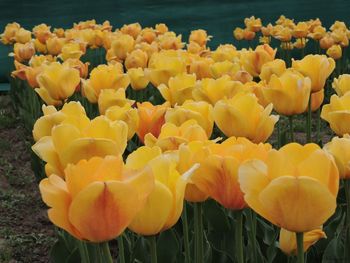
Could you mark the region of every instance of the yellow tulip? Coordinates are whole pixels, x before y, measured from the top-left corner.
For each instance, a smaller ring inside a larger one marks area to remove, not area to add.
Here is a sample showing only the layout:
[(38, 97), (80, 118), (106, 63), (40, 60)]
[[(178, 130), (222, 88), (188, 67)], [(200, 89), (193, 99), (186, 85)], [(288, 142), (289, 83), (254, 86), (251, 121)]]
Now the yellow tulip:
[(61, 105), (63, 101), (72, 96), (77, 87), (80, 83), (80, 78), (79, 73), (76, 69), (70, 68), (66, 65), (61, 64), (57, 62), (54, 62), (49, 65), (45, 67), (42, 71), (37, 77), (39, 88), (36, 88), (35, 90), (47, 105)]
[(194, 59), (191, 63), (189, 67), (189, 73), (191, 74), (195, 74), (197, 79), (200, 80), (204, 78), (210, 78), (212, 77), (210, 67), (214, 62), (213, 59), (204, 57), (205, 58), (201, 57)]
[(137, 90), (136, 91), (144, 89), (148, 86), (149, 82), (149, 79), (147, 75), (146, 77), (144, 70), (141, 68), (132, 68), (128, 70), (127, 73), (130, 79), (130, 84), (133, 90)]
[[(279, 246), (280, 248), (285, 254), (290, 255), (297, 255), (297, 247), (296, 234), (282, 228), (281, 227), (279, 241)], [(319, 228), (312, 230), (304, 233), (303, 238), (303, 251), (305, 252), (313, 245), (319, 240), (322, 238), (327, 238), (325, 233)]]
[(42, 54), (46, 54), (47, 52), (47, 48), (45, 42), (44, 44), (42, 43), (37, 39), (35, 39), (34, 42), (35, 50), (40, 53)]
[(167, 28), (166, 24), (162, 23), (158, 24), (156, 24), (155, 29), (158, 34), (163, 34), (167, 32), (168, 32), (168, 26)]
[(271, 23), (270, 23), (266, 26), (261, 27), (261, 32), (264, 37), (270, 37), (272, 34), (274, 28), (273, 27)]
[(46, 45), (48, 53), (52, 55), (56, 56), (61, 53), (63, 47), (66, 42), (66, 39), (62, 38), (55, 37), (51, 38), (50, 38), (46, 41)]
[(62, 28), (55, 28), (53, 31), (54, 34), (59, 38), (64, 38), (65, 36), (65, 30)]
[(250, 41), (254, 39), (256, 35), (256, 33), (252, 31), (251, 31), (247, 28), (243, 30), (243, 36), (244, 40)]
[(206, 46), (207, 42), (207, 41), (211, 39), (211, 36), (208, 36), (206, 31), (201, 29), (197, 30), (195, 30), (191, 31), (189, 38), (189, 42), (195, 42), (201, 46)]
[[(193, 141), (186, 144), (180, 145), (178, 153), (178, 163), (177, 170), (181, 173), (185, 172), (192, 167), (195, 163), (201, 163), (208, 157), (210, 153), (208, 147), (210, 144), (214, 144), (216, 141)], [(191, 202), (202, 202), (206, 200), (209, 196), (208, 194), (203, 192), (196, 186), (191, 177), (188, 182), (185, 192), (185, 200)]]
[(123, 73), (123, 66), (119, 63), (115, 63), (117, 64), (100, 65), (93, 69), (90, 74), (90, 78), (87, 80), (82, 80), (82, 91), (84, 96), (92, 103), (96, 103), (102, 90), (107, 89), (111, 89), (115, 90), (122, 89), (126, 89), (130, 82), (128, 75)]
[(153, 134), (149, 133), (145, 135), (144, 140), (145, 145), (150, 147), (157, 146), (161, 148), (163, 152), (170, 151), (174, 151), (178, 149), (181, 144), (199, 140), (200, 141), (204, 141), (208, 140), (208, 136), (204, 130), (195, 120), (192, 119), (185, 122), (178, 126), (172, 123), (166, 123), (162, 126), (158, 137), (155, 137)]
[(126, 105), (132, 106), (135, 102), (135, 101), (127, 99), (126, 94), (124, 89), (116, 89), (118, 90), (110, 89), (102, 89), (100, 95), (98, 99), (98, 105), (100, 114), (104, 115), (108, 108), (112, 107), (113, 106), (123, 107)]
[(330, 57), (336, 60), (341, 58), (342, 56), (342, 50), (341, 46), (336, 44), (337, 45), (332, 45), (331, 47), (327, 49), (326, 54)]
[(234, 38), (239, 41), (244, 39), (244, 30), (242, 28), (238, 27), (234, 29), (233, 34)]
[(169, 108), (165, 114), (165, 118), (166, 122), (172, 123), (179, 126), (188, 120), (192, 119), (196, 121), (206, 132), (209, 139), (211, 136), (214, 124), (213, 109), (212, 105), (204, 101), (197, 101), (187, 100), (180, 106), (176, 106), (173, 108)]
[(72, 43), (68, 43), (64, 44), (61, 50), (61, 54), (58, 56), (64, 61), (70, 58), (76, 59), (80, 59), (80, 58), (85, 52), (85, 46), (78, 43), (70, 42)]
[(324, 88), (327, 79), (333, 71), (335, 67), (335, 62), (332, 58), (328, 58), (324, 55), (307, 55), (301, 60), (292, 60), (292, 67), (300, 72), (305, 76), (311, 78), (311, 88), (312, 92), (316, 92)]
[(334, 45), (335, 43), (335, 42), (331, 35), (329, 34), (324, 34), (326, 35), (322, 37), (319, 41), (320, 47), (323, 49), (327, 49)]
[(88, 75), (88, 68), (90, 63), (88, 62), (84, 63), (78, 59), (73, 59), (71, 58), (66, 60), (62, 63), (65, 65), (67, 65), (71, 68), (77, 69), (80, 74), (80, 77), (84, 79), (86, 79)]
[(186, 45), (187, 49), (188, 52), (192, 54), (202, 55), (203, 54), (210, 51), (209, 50), (206, 46), (200, 46), (197, 42), (191, 41), (190, 43)]
[(231, 99), (224, 99), (217, 102), (214, 107), (214, 119), (216, 124), (223, 133), (228, 137), (234, 136), (241, 137), (245, 137), (256, 143), (265, 142), (272, 133), (275, 125), (279, 118), (279, 116), (271, 115), (270, 114), (274, 105), (270, 104), (265, 108), (258, 103), (258, 99), (254, 94), (244, 93), (239, 93)]
[(147, 53), (149, 59), (150, 58), (151, 58), (154, 53), (158, 53), (159, 49), (158, 43), (157, 42), (153, 42), (149, 44), (150, 43), (142, 42), (135, 45), (135, 49), (139, 49)]
[(257, 77), (261, 72), (262, 66), (266, 63), (274, 60), (277, 49), (273, 49), (267, 44), (263, 44), (265, 45), (261, 45), (257, 46), (255, 50), (243, 50), (241, 51), (240, 62), (244, 69), (252, 75), (252, 76)]
[(211, 65), (210, 68), (211, 73), (212, 77), (216, 79), (222, 77), (220, 76), (226, 75), (230, 76), (231, 79), (233, 79), (237, 72), (241, 70), (239, 63), (235, 63), (228, 61), (225, 61), (221, 62), (216, 62)]
[(224, 45), (219, 45), (216, 50), (211, 53), (211, 55), (212, 59), (216, 62), (221, 62), (226, 60), (231, 61), (238, 59), (238, 53), (237, 48), (230, 44), (226, 44)]
[(147, 53), (143, 51), (141, 49), (137, 49), (128, 54), (125, 60), (125, 65), (126, 69), (135, 68), (140, 68), (138, 67), (145, 68), (147, 67), (148, 57)]
[(15, 39), (17, 43), (20, 43), (24, 44), (31, 41), (32, 39), (31, 31), (25, 30), (24, 28), (20, 28), (17, 32), (16, 30)]
[(146, 170), (134, 171), (130, 172), (124, 166), (122, 157), (107, 156), (103, 159), (99, 157), (94, 157), (89, 160), (82, 160), (75, 165), (69, 165), (65, 171), (65, 181), (56, 175), (52, 175), (48, 178), (42, 180), (39, 186), (43, 201), (49, 206), (48, 215), (50, 220), (57, 226), (65, 230), (75, 237), (81, 240), (87, 240), (93, 242), (101, 242), (110, 240), (115, 238), (121, 234), (131, 222), (139, 211), (144, 207), (146, 200), (154, 187), (154, 180), (152, 174)]
[(139, 116), (139, 126), (136, 132), (140, 140), (144, 143), (144, 138), (146, 134), (151, 133), (153, 136), (158, 137), (162, 127), (165, 122), (165, 118), (164, 117), (165, 113), (170, 106), (168, 101), (161, 105), (153, 105), (149, 102), (144, 102), (142, 103), (137, 103), (138, 112)]
[(275, 60), (268, 62), (262, 65), (261, 70), (259, 77), (262, 80), (266, 80), (264, 81), (269, 82), (270, 79), (273, 74), (277, 75), (278, 77), (282, 75), (286, 70), (286, 65), (284, 60), (279, 59), (275, 59)]
[(258, 98), (258, 103), (264, 107), (264, 108), (267, 107), (270, 102), (265, 98), (264, 91), (266, 89), (267, 85), (266, 81), (260, 81), (259, 83), (252, 81), (251, 81), (244, 84), (244, 91), (252, 93)]
[(160, 49), (167, 50), (178, 50), (183, 48), (184, 47), (184, 43), (182, 41), (182, 35), (175, 36), (177, 35), (173, 32), (167, 32), (163, 34), (158, 36), (158, 40)]
[(251, 31), (256, 32), (260, 31), (261, 27), (262, 27), (262, 23), (260, 18), (256, 18), (253, 16), (249, 17), (251, 18), (246, 18), (244, 19), (244, 23), (248, 30), (249, 29)]
[(294, 48), (301, 49), (305, 48), (307, 43), (310, 40), (303, 38), (299, 38), (293, 43), (292, 47)]
[(345, 179), (350, 179), (350, 154), (349, 150), (350, 142), (350, 138), (349, 134), (345, 134), (342, 138), (337, 137), (333, 137), (331, 141), (324, 145), (324, 150), (325, 150), (331, 154), (334, 158), (339, 171), (339, 174), (340, 178)]
[(325, 104), (322, 108), (321, 114), (321, 118), (325, 120), (329, 123), (330, 127), (336, 134), (341, 136), (347, 133), (350, 133), (350, 94), (349, 92), (342, 96), (341, 98), (336, 95), (332, 95), (330, 99), (330, 104)]
[(128, 53), (129, 53), (134, 49), (135, 41), (130, 35), (126, 34), (120, 34), (111, 44), (111, 49), (113, 53), (120, 61), (125, 60), (125, 57), (126, 59)]
[(14, 48), (14, 52), (9, 54), (10, 56), (14, 56), (15, 60), (16, 60), (19, 62), (27, 61), (30, 60), (31, 57), (35, 55), (35, 47), (33, 43), (32, 42), (28, 42), (24, 44), (19, 43), (15, 43)]
[(294, 28), (292, 32), (293, 37), (296, 38), (304, 38), (308, 35), (309, 31), (309, 25), (305, 22), (298, 22), (296, 26)]
[(272, 223), (289, 231), (300, 233), (314, 230), (324, 223), (335, 212), (336, 206), (336, 200), (339, 184), (339, 176), (337, 168), (332, 157), (315, 144), (307, 144), (303, 146), (296, 143), (290, 143), (279, 149), (270, 151), (266, 161), (252, 160), (245, 163), (240, 167), (239, 174), (239, 181), (246, 203), (257, 213)]
[(349, 91), (350, 91), (350, 74), (343, 74), (339, 76), (337, 77), (339, 78), (334, 78), (332, 85), (333, 88), (336, 92), (338, 96), (342, 96)]
[(278, 25), (273, 27), (272, 33), (273, 37), (281, 41), (282, 42), (290, 42), (292, 37), (292, 29), (288, 27), (280, 26), (282, 25)]
[(167, 101), (169, 101), (172, 106), (176, 105), (180, 105), (184, 103), (184, 101), (189, 100), (187, 99), (192, 99), (192, 92), (194, 88), (196, 81), (196, 76), (193, 74), (189, 74), (183, 73), (178, 75), (170, 78), (167, 85), (166, 84), (162, 84), (158, 86), (158, 90), (159, 90), (163, 98)]
[(137, 37), (140, 33), (142, 29), (141, 25), (138, 23), (133, 23), (131, 24), (126, 25), (124, 24), (120, 29), (120, 30), (123, 34), (127, 34), (131, 36), (135, 39), (137, 38)]
[[(147, 199), (146, 204), (140, 212), (136, 216), (128, 227), (129, 229), (138, 234), (145, 235), (154, 235), (173, 227), (180, 218), (183, 208), (185, 190), (188, 179), (197, 167), (197, 165), (182, 175), (176, 170), (176, 162), (164, 155), (161, 155), (151, 160), (148, 164), (155, 178), (155, 187)], [(131, 155), (139, 155), (140, 157), (131, 156), (135, 159), (141, 159), (141, 164), (137, 164), (137, 167), (141, 165), (145, 158), (153, 157), (152, 153), (148, 152), (153, 149), (146, 151), (141, 148), (132, 153)], [(128, 164), (128, 159), (126, 163)]]
[(106, 110), (105, 115), (108, 118), (113, 121), (120, 120), (125, 122), (128, 126), (128, 134), (127, 139), (130, 140), (134, 135), (139, 125), (139, 118), (138, 113), (136, 108), (132, 108), (130, 104), (125, 104), (122, 106), (114, 106), (110, 107)]
[(232, 137), (220, 144), (209, 144), (207, 147), (207, 151), (198, 154), (203, 158), (199, 161), (200, 166), (190, 179), (200, 191), (208, 195), (226, 208), (234, 210), (241, 210), (247, 206), (244, 199), (238, 180), (238, 171), (241, 164), (246, 160), (253, 159), (265, 160), (270, 149), (271, 149), (271, 145), (267, 144), (255, 144), (244, 138), (238, 138)]
[(46, 25), (47, 24), (42, 23), (42, 24), (35, 26), (32, 31), (33, 31), (34, 36), (43, 44), (45, 44), (48, 38), (50, 38), (52, 34), (50, 30), (51, 27)]
[(61, 110), (57, 111), (55, 107), (51, 105), (50, 106), (42, 105), (43, 116), (36, 120), (34, 124), (32, 134), (33, 132), (33, 137), (35, 142), (46, 136), (50, 136), (52, 128), (57, 125), (61, 124), (65, 124), (69, 123), (74, 124), (81, 129), (88, 125), (89, 121), (84, 108), (79, 102), (72, 101), (63, 105)]
[(112, 155), (116, 156), (123, 153), (126, 147), (128, 130), (126, 122), (120, 121), (110, 121), (106, 116), (100, 116), (87, 123), (83, 123), (84, 125), (74, 122), (63, 123), (53, 127), (51, 131), (51, 136), (47, 136), (43, 137), (32, 146), (32, 150), (43, 160), (47, 163), (45, 169), (47, 175), (55, 174), (62, 177), (64, 176), (64, 169), (69, 164), (75, 164), (84, 159), (88, 159), (96, 156), (103, 157), (108, 155)]
[(143, 28), (139, 34), (136, 39), (136, 43), (140, 43), (145, 42), (149, 44), (156, 40), (157, 35), (156, 31), (152, 28)]
[(153, 86), (157, 87), (161, 84), (168, 84), (169, 79), (181, 73), (186, 72), (186, 64), (184, 60), (179, 55), (176, 51), (170, 50), (172, 51), (163, 51), (158, 53), (154, 53), (150, 59), (149, 63), (149, 67), (147, 73)]
[(312, 31), (312, 32), (309, 33), (308, 36), (309, 37), (315, 40), (319, 40), (318, 41), (323, 38), (326, 34), (326, 28), (325, 28), (320, 25), (319, 25), (315, 27), (314, 27)]
[(1, 39), (1, 42), (6, 45), (11, 44), (12, 44), (15, 42), (15, 38), (17, 31), (21, 28), (19, 24), (14, 22), (15, 23), (8, 23), (5, 28), (3, 33), (0, 35)]
[(229, 76), (225, 75), (220, 78), (216, 79), (208, 78), (203, 79), (197, 82), (194, 89), (192, 93), (193, 97), (196, 101), (205, 101), (213, 105), (218, 101), (225, 98), (232, 98), (236, 94), (243, 89), (243, 84), (237, 81), (232, 81)]
[(311, 90), (311, 83), (310, 78), (304, 76), (297, 71), (292, 69), (288, 69), (279, 77), (272, 75), (269, 82), (267, 86), (263, 91), (265, 99), (269, 102), (273, 104), (273, 108), (280, 114), (286, 115), (288, 116), (303, 113), (307, 109)]

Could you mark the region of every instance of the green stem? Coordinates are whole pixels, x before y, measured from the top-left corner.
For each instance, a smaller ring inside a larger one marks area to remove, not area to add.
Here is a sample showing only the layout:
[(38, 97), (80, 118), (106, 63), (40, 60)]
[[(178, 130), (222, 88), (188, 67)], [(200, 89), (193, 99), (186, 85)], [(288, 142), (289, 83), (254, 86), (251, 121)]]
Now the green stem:
[(236, 220), (237, 220), (236, 225), (235, 233), (236, 233), (236, 248), (237, 261), (238, 263), (242, 263), (244, 262), (243, 255), (243, 229), (242, 231), (243, 225), (243, 218), (242, 211), (237, 211)]
[(156, 238), (154, 235), (149, 237), (150, 245), (151, 263), (157, 263), (157, 251)]
[(310, 96), (308, 104), (307, 120), (306, 125), (307, 123), (306, 131), (307, 139), (307, 143), (310, 143), (311, 141), (311, 119), (312, 115), (310, 114), (312, 114), (311, 105), (311, 93)]
[(347, 208), (346, 213), (346, 224), (347, 228), (346, 235), (346, 240), (344, 245), (345, 251), (345, 259), (346, 259), (350, 260), (350, 249), (348, 249), (350, 245), (350, 179), (345, 179), (344, 186), (345, 193), (346, 197)]
[(121, 235), (117, 238), (118, 242), (118, 247), (119, 259), (119, 263), (125, 263), (124, 247), (123, 236)]
[(188, 232), (188, 223), (187, 212), (186, 203), (185, 203), (183, 208), (182, 221), (183, 228), (184, 244), (185, 262), (186, 263), (190, 263), (190, 245)]
[(294, 140), (294, 136), (293, 121), (293, 115), (289, 115), (291, 116), (288, 116), (289, 120), (290, 136), (291, 142), (295, 141)]
[(278, 150), (281, 146), (281, 126), (280, 128), (281, 124), (281, 118), (277, 123), (277, 144)]
[(82, 263), (90, 263), (90, 261), (89, 254), (87, 249), (86, 244), (84, 241), (80, 241), (79, 239), (78, 244), (79, 252), (80, 254)]
[(321, 108), (320, 106), (317, 110), (317, 117), (316, 122), (317, 120), (316, 127), (317, 127), (316, 132), (316, 143), (319, 143), (320, 139), (320, 128), (321, 124), (320, 113), (321, 110), (319, 109)]
[(257, 263), (257, 256), (256, 239), (256, 215), (252, 209), (248, 209), (248, 223), (250, 226), (251, 231), (249, 231), (252, 247), (253, 258), (253, 262)]
[(112, 257), (110, 251), (109, 245), (108, 242), (102, 242), (104, 243), (100, 243), (100, 247), (103, 257), (103, 262), (106, 263), (113, 263)]
[(200, 203), (195, 203), (194, 206), (194, 214), (195, 226), (194, 224), (195, 232), (195, 261), (196, 263), (200, 263), (204, 262), (203, 251), (203, 231), (202, 212), (202, 204)]
[(296, 233), (297, 245), (297, 253), (298, 263), (304, 263), (304, 257), (303, 240), (303, 232), (299, 233)]

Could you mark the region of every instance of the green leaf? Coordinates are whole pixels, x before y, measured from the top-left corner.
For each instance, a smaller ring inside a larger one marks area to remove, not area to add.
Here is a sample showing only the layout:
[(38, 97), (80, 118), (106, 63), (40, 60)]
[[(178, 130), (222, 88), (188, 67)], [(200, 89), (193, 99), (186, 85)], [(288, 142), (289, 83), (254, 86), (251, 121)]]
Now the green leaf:
[(180, 247), (177, 239), (175, 234), (172, 229), (171, 229), (161, 233), (157, 241), (157, 250), (158, 262), (161, 263), (165, 263), (176, 262), (176, 258), (179, 252)]

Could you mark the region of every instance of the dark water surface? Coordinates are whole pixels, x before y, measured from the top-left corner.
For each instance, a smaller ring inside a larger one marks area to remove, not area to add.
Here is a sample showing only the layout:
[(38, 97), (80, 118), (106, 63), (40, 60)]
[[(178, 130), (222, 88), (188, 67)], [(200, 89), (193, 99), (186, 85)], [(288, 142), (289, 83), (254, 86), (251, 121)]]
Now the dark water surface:
[[(243, 18), (253, 15), (262, 18), (264, 24), (275, 21), (281, 13), (296, 20), (304, 20), (319, 17), (328, 28), (335, 20), (341, 20), (350, 24), (350, 0), (312, 0), (308, 1), (296, 0), (292, 1), (264, 0), (242, 1), (238, 0), (234, 1), (184, 0), (142, 0), (109, 0), (105, 1), (87, 0), (74, 1), (70, 0), (33, 0), (29, 1), (23, 0), (0, 0), (0, 32), (6, 24), (13, 21), (20, 23), (24, 27), (30, 29), (35, 25), (42, 23), (46, 23), (55, 27), (69, 27), (75, 22), (94, 18), (100, 23), (108, 19), (115, 28), (127, 23), (139, 22), (143, 26), (151, 26), (161, 22), (166, 23), (172, 31), (183, 34), (183, 40), (187, 40), (188, 35), (191, 30), (200, 28), (207, 30), (209, 34), (213, 36), (210, 46), (214, 47), (221, 43), (234, 43), (232, 32), (237, 25), (243, 27)], [(5, 80), (3, 75), (12, 59), (7, 58), (8, 49), (0, 46), (0, 82)]]

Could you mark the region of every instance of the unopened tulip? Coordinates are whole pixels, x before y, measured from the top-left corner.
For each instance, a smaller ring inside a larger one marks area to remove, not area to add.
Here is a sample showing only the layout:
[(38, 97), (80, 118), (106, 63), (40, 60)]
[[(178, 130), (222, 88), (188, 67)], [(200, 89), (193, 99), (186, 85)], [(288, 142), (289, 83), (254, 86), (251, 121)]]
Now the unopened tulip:
[(14, 52), (9, 54), (12, 56), (13, 55), (16, 61), (17, 60), (19, 62), (28, 61), (34, 54), (35, 56), (35, 48), (33, 43), (32, 42), (28, 42), (24, 44), (19, 43), (15, 43), (14, 48)]
[(311, 93), (311, 98), (310, 96), (311, 102), (311, 111), (314, 112), (320, 108), (324, 100), (324, 89), (321, 90), (317, 92)]
[(241, 189), (244, 194), (244, 199), (248, 206), (261, 216), (277, 226), (296, 233), (307, 232), (318, 228), (322, 225), (332, 216), (335, 211), (337, 204), (336, 200), (339, 186), (339, 174), (333, 158), (316, 144), (307, 144), (303, 146), (296, 143), (290, 143), (279, 149), (270, 151), (266, 161), (256, 160), (252, 160), (245, 163), (240, 167), (239, 174), (239, 181)]
[(208, 40), (210, 40), (211, 36), (208, 36), (206, 31), (201, 29), (197, 30), (195, 30), (191, 31), (189, 38), (189, 42), (193, 41), (194, 42), (195, 42), (201, 46), (206, 46)]
[(111, 49), (118, 59), (122, 61), (123, 59), (124, 61), (127, 56), (127, 54), (131, 52), (134, 48), (135, 42), (132, 36), (131, 36), (127, 34), (120, 34), (111, 44)]
[(132, 221), (138, 212), (144, 207), (147, 198), (154, 188), (154, 182), (153, 175), (146, 169), (139, 171), (130, 171), (125, 168), (121, 157), (109, 156), (103, 159), (99, 157), (94, 157), (89, 160), (83, 160), (74, 165), (69, 165), (65, 171), (65, 181), (56, 175), (52, 175), (48, 178), (42, 180), (39, 186), (43, 201), (49, 206), (48, 215), (50, 220), (57, 226), (65, 230), (77, 239), (86, 240), (93, 242), (101, 242), (113, 239), (120, 235), (128, 226)]
[(32, 29), (34, 36), (43, 44), (45, 44), (48, 38), (50, 38), (52, 34), (50, 31), (50, 28), (52, 27), (45, 25), (47, 24), (41, 24), (36, 26)]
[(120, 30), (123, 34), (127, 34), (131, 36), (135, 39), (137, 38), (137, 37), (140, 33), (142, 29), (141, 25), (138, 23), (132, 23), (134, 24), (122, 25), (124, 26), (120, 28)]
[(80, 83), (80, 77), (79, 73), (76, 69), (70, 68), (66, 65), (61, 64), (56, 62), (54, 62), (49, 65), (45, 67), (41, 73), (37, 76), (37, 80), (39, 85), (39, 88), (34, 89), (44, 101), (48, 105), (61, 105), (63, 101), (72, 96), (77, 87)]
[(7, 24), (4, 31), (0, 36), (1, 38), (1, 42), (6, 45), (11, 44), (13, 44), (15, 41), (15, 37), (18, 30), (20, 30), (21, 27), (20, 26), (18, 23), (11, 23)]
[(77, 59), (79, 59), (84, 53), (84, 49), (86, 48), (82, 47), (79, 43), (77, 43), (71, 42), (73, 43), (68, 43), (64, 44), (61, 50), (61, 54), (58, 56), (64, 61), (70, 58)]
[(251, 31), (256, 32), (260, 31), (261, 27), (262, 27), (262, 23), (260, 18), (256, 18), (253, 16), (249, 17), (251, 18), (245, 18), (244, 21), (245, 26)]
[(175, 50), (182, 49), (184, 45), (184, 44), (182, 41), (182, 36), (180, 35), (176, 36), (176, 34), (172, 32), (166, 32), (165, 34), (158, 36), (159, 43), (159, 47), (162, 49), (167, 50)]
[(330, 104), (325, 104), (322, 108), (321, 114), (321, 118), (325, 120), (329, 123), (330, 127), (336, 134), (341, 136), (347, 133), (350, 134), (350, 94), (349, 92), (342, 96), (341, 98), (336, 95), (332, 95), (330, 99)]
[(20, 28), (16, 33), (15, 35), (15, 39), (17, 43), (21, 43), (24, 44), (31, 41), (32, 37), (31, 35), (31, 31), (25, 30), (24, 28)]
[(324, 55), (307, 55), (301, 60), (293, 60), (292, 67), (302, 73), (305, 77), (309, 77), (311, 80), (311, 88), (312, 92), (316, 92), (324, 88), (327, 79), (333, 71), (335, 67), (335, 62), (333, 58), (328, 58)]
[(228, 44), (224, 44), (226, 45), (219, 45), (215, 51), (213, 51), (211, 56), (214, 61), (217, 62), (226, 61), (224, 60), (232, 61), (236, 58), (238, 58), (238, 52), (235, 46)]
[(212, 77), (210, 66), (211, 65), (214, 63), (213, 59), (209, 58), (204, 58), (200, 57), (192, 61), (189, 67), (189, 73), (191, 74), (195, 74), (197, 79), (200, 80), (204, 78), (208, 78)]
[(309, 27), (307, 23), (305, 22), (299, 22), (294, 28), (292, 32), (293, 37), (296, 38), (304, 38), (308, 35), (309, 31)]
[(244, 93), (239, 93), (231, 99), (224, 99), (217, 102), (214, 107), (214, 119), (216, 124), (223, 133), (228, 137), (232, 136), (245, 137), (256, 143), (265, 142), (273, 132), (274, 126), (279, 117), (274, 115), (270, 115), (273, 107), (271, 103), (265, 108), (258, 103), (258, 99), (254, 94)]
[(54, 38), (50, 38), (46, 41), (46, 45), (48, 53), (54, 56), (56, 56), (61, 53), (63, 47), (66, 41), (67, 40), (63, 38), (53, 37)]
[(235, 39), (239, 41), (244, 39), (244, 30), (242, 28), (238, 27), (236, 28), (235, 28), (233, 32), (233, 37), (234, 35)]

